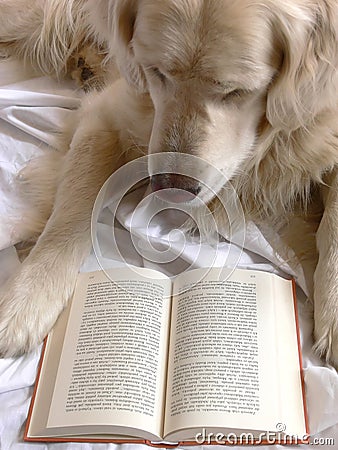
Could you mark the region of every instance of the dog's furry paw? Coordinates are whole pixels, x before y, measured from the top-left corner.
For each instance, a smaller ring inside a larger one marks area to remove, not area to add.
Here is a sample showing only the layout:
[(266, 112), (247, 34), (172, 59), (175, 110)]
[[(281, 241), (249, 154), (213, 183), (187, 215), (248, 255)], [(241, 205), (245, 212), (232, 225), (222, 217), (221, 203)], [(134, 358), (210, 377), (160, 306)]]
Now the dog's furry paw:
[[(319, 253), (318, 263), (314, 275), (314, 332), (315, 344), (314, 348), (320, 356), (321, 356), (338, 370), (338, 280), (337, 276), (338, 270), (338, 256), (337, 252), (338, 238), (337, 229), (335, 219), (335, 209), (333, 208), (325, 211), (316, 236)], [(336, 200), (335, 192), (332, 197), (335, 202)]]
[[(46, 273), (40, 268), (24, 264), (19, 274), (8, 281), (1, 292), (0, 303), (0, 357), (14, 357), (31, 351), (37, 347), (43, 340), (53, 326), (64, 306), (66, 294), (65, 290), (61, 284), (55, 284), (56, 279)], [(57, 278), (63, 282), (62, 278)]]
[(335, 266), (335, 260), (331, 258), (320, 258), (319, 263), (316, 270), (314, 279), (315, 283), (314, 302), (314, 336), (315, 342), (314, 349), (319, 356), (323, 357), (326, 361), (334, 366), (338, 371), (338, 300), (337, 296), (338, 288), (338, 281), (336, 277)]
[(338, 370), (338, 325), (337, 321), (332, 317), (330, 321), (332, 323), (326, 323), (326, 322), (318, 324), (318, 319), (315, 323), (314, 335), (315, 339), (314, 351), (327, 362), (332, 365)]

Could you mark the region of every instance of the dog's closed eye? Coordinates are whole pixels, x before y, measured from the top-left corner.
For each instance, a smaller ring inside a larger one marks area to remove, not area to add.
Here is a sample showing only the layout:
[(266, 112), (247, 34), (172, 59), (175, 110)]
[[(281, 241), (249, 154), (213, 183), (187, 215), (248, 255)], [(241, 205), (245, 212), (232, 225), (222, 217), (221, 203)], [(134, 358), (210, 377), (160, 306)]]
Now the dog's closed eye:
[(238, 100), (242, 98), (248, 91), (247, 91), (243, 89), (235, 89), (225, 94), (223, 94), (221, 98), (223, 102), (228, 102)]
[(152, 67), (150, 68), (152, 75), (153, 75), (157, 78), (163, 83), (167, 82), (166, 81), (166, 76), (156, 67)]

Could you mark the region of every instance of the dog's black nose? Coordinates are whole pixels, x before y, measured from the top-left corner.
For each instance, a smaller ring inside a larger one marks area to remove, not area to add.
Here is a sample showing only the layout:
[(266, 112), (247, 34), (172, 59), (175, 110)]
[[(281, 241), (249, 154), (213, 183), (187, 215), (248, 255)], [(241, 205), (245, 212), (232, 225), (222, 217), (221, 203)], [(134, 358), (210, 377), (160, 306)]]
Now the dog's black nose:
[(193, 178), (183, 175), (176, 174), (170, 173), (164, 173), (151, 176), (151, 187), (154, 192), (165, 190), (172, 190), (170, 191), (166, 191), (165, 199), (176, 202), (181, 202), (190, 201), (194, 199), (198, 195), (201, 190), (201, 187), (199, 182)]

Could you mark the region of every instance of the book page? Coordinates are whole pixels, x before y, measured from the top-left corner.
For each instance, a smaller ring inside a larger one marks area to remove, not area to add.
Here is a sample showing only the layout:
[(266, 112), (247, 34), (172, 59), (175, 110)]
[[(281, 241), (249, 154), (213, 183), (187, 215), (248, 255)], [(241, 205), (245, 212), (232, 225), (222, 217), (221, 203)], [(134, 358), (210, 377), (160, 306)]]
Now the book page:
[(305, 406), (303, 396), (303, 389), (300, 368), (301, 362), (300, 345), (297, 334), (294, 332), (297, 321), (296, 303), (287, 302), (283, 299), (293, 295), (293, 286), (278, 277), (274, 277), (274, 283), (275, 315), (278, 320), (276, 320), (277, 356), (278, 372), (280, 389), (279, 392), (279, 405), (278, 420), (285, 432), (290, 435), (306, 440), (308, 435)]
[(132, 434), (134, 429), (140, 429), (158, 436), (162, 431), (163, 413), (167, 364), (167, 355), (170, 314), (171, 280), (160, 273), (146, 269), (115, 269), (110, 272), (113, 282), (102, 272), (80, 274), (75, 295), (73, 300), (47, 424), (48, 428), (61, 427), (66, 433), (69, 426), (78, 432), (82, 431), (78, 427), (86, 427), (84, 432), (110, 429), (116, 431), (120, 427), (125, 427), (126, 434)]
[(275, 323), (272, 275), (256, 271), (237, 270), (232, 273), (228, 270), (213, 269), (208, 272), (197, 270), (175, 280), (171, 329), (165, 431), (165, 436), (171, 439), (194, 439), (194, 433), (190, 436), (176, 432), (187, 428), (195, 428), (196, 432), (208, 427), (214, 427), (254, 430), (274, 430), (278, 421), (278, 407), (276, 403), (278, 396)]

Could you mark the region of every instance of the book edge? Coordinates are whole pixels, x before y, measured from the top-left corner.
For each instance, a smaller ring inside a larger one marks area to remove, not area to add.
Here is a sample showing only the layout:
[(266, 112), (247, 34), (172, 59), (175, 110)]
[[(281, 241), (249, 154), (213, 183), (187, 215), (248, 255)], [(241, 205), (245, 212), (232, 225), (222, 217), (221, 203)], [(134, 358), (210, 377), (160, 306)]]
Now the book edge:
[[(64, 443), (102, 443), (125, 444), (143, 444), (155, 448), (176, 448), (182, 446), (201, 446), (201, 444), (195, 441), (181, 441), (177, 443), (158, 442), (148, 441), (150, 440), (137, 439), (133, 440), (101, 438), (63, 438), (59, 437), (55, 438), (47, 437), (49, 438), (39, 437), (32, 438), (25, 436), (24, 441), (29, 442), (41, 442)], [(268, 440), (256, 439), (251, 442), (244, 442), (236, 443), (236, 446), (269, 445), (279, 445), (279, 442), (273, 442)], [(285, 443), (282, 441), (281, 445), (291, 445), (310, 444), (310, 438), (302, 439), (298, 438), (289, 443), (287, 437), (285, 439)], [(228, 446), (232, 446), (235, 444), (229, 441), (224, 443), (214, 442), (207, 442), (202, 444), (204, 446), (221, 445)]]
[(299, 320), (297, 304), (296, 288), (296, 284), (294, 279), (292, 279), (293, 304), (294, 308), (296, 328), (297, 341), (298, 349), (298, 353), (300, 372), (301, 386), (304, 416), (305, 425), (305, 429), (308, 437), (310, 435), (308, 414), (306, 398), (305, 387), (304, 373), (303, 366), (303, 361), (301, 347)]
[(35, 381), (34, 388), (29, 408), (25, 427), (24, 432), (24, 441), (29, 440), (28, 433), (31, 421), (34, 405), (40, 380), (44, 358), (45, 356), (48, 338), (48, 334), (44, 340), (40, 358), (39, 360), (38, 369)]

